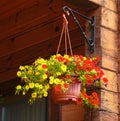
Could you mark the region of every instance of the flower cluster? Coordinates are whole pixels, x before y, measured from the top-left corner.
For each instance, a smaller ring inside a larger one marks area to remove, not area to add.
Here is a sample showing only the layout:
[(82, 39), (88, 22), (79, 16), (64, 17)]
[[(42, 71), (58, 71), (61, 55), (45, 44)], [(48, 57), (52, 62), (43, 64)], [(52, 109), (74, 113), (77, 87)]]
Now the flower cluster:
[(92, 92), (92, 94), (90, 95), (88, 95), (86, 90), (86, 86), (100, 86), (102, 82), (104, 84), (105, 84), (106, 87), (108, 83), (108, 80), (105, 76), (104, 78), (104, 73), (102, 69), (98, 66), (99, 57), (95, 57), (91, 58), (84, 57), (80, 55), (72, 55), (74, 56), (65, 55), (63, 56), (59, 54), (57, 54), (52, 56), (51, 56), (49, 60), (46, 60), (42, 58), (39, 58), (31, 65), (20, 66), (19, 69), (21, 69), (17, 72), (17, 76), (21, 78), (23, 83), (23, 84), (17, 86), (16, 89), (16, 93), (19, 94), (20, 94), (21, 91), (23, 95), (28, 94), (26, 93), (30, 94), (30, 98), (29, 100), (31, 103), (35, 101), (37, 99), (48, 96), (48, 92), (53, 88), (57, 91), (64, 90), (62, 91), (66, 91), (69, 87), (69, 84), (72, 83), (72, 77), (75, 77), (74, 81), (77, 82), (81, 83), (82, 89), (80, 93), (80, 97), (78, 97), (77, 102), (79, 104), (85, 104), (91, 107), (98, 107), (99, 105), (99, 100), (98, 96), (96, 92)]

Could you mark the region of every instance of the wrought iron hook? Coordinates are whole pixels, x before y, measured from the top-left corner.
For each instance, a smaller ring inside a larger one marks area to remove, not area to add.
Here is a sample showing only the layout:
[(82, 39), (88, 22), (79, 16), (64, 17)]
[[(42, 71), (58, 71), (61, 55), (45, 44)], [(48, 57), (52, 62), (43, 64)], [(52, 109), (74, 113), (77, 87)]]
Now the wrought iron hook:
[[(67, 6), (64, 6), (63, 8), (63, 12), (68, 15), (70, 15), (74, 18), (73, 19), (79, 28), (83, 35), (85, 39), (90, 47), (90, 52), (93, 53), (94, 52), (95, 40), (95, 36), (94, 38), (95, 34), (95, 18), (93, 15), (92, 18), (88, 18), (88, 17), (74, 10), (73, 10)], [(86, 35), (86, 34), (81, 26), (79, 22), (75, 16), (74, 14), (78, 14), (79, 15), (85, 19), (86, 19), (90, 22), (91, 30), (91, 38), (89, 39)]]

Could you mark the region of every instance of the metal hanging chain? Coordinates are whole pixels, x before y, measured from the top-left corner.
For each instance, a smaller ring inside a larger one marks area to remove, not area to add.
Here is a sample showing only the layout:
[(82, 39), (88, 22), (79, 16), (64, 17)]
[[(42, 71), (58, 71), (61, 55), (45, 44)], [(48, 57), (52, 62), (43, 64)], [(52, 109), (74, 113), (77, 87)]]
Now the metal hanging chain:
[(67, 54), (67, 49), (68, 49), (67, 45), (67, 41), (68, 39), (70, 50), (70, 54), (73, 55), (71, 43), (69, 32), (68, 27), (68, 22), (66, 18), (65, 14), (63, 14), (63, 27), (61, 33), (59, 42), (56, 54), (58, 54), (60, 47), (63, 36), (63, 33), (65, 33), (65, 54)]

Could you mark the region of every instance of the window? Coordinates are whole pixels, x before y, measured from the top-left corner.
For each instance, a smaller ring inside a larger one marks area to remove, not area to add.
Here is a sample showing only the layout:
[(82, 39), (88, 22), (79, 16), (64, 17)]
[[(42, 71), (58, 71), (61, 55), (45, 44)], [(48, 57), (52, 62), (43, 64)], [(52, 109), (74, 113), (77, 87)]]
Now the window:
[(2, 121), (47, 121), (48, 119), (48, 113), (47, 108), (48, 110), (47, 103), (47, 99), (43, 99), (39, 101), (38, 101), (33, 104), (32, 105), (28, 104), (28, 100), (26, 99), (19, 99), (21, 100), (13, 101), (10, 103), (4, 104), (2, 108)]

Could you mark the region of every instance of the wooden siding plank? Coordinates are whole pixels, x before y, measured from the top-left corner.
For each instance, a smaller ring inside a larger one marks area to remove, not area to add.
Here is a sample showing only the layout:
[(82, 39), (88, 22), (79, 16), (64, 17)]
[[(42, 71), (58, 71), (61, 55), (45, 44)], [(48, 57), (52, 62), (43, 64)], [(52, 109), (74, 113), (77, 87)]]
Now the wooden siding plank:
[(7, 2), (2, 4), (0, 8), (0, 20), (10, 16), (17, 13), (18, 12), (24, 9), (34, 5), (35, 3), (36, 5), (36, 0), (28, 0), (30, 1), (26, 0), (20, 0), (22, 1), (18, 0), (15, 0), (17, 1), (9, 0), (11, 1), (7, 1)]
[[(63, 18), (59, 19), (60, 16), (58, 17), (54, 20), (52, 19), (47, 21), (40, 24), (41, 25), (35, 28), (32, 29), (34, 30), (29, 30), (28, 32), (24, 33), (21, 35), (14, 37), (16, 38), (12, 37), (9, 39), (5, 40), (1, 40), (0, 49), (0, 57), (5, 56), (3, 55), (7, 55), (11, 53), (16, 52), (30, 46), (47, 40), (51, 38), (53, 38), (60, 35), (60, 34), (62, 27), (62, 19)], [(70, 25), (69, 29), (72, 30), (74, 30), (76, 27), (77, 26), (73, 24), (73, 21), (71, 21), (69, 27)], [(79, 33), (82, 33), (79, 31), (78, 34), (80, 35)]]
[[(16, 36), (27, 31), (28, 31), (34, 27), (38, 26), (45, 22), (50, 21), (53, 19), (54, 21), (54, 19), (59, 17), (62, 16), (62, 8), (65, 4), (65, 2), (56, 2), (56, 1), (50, 4), (49, 4), (48, 0), (47, 2), (41, 1), (37, 6), (35, 5), (32, 7), (22, 11), (15, 15), (10, 17), (11, 18), (7, 18), (0, 22), (0, 40), (8, 38), (15, 36)], [(78, 9), (73, 6), (73, 9)], [(81, 22), (84, 22), (82, 21), (84, 20), (80, 19)]]

